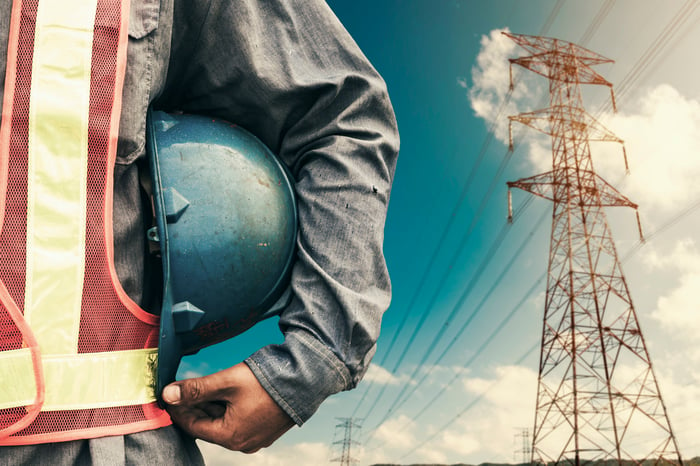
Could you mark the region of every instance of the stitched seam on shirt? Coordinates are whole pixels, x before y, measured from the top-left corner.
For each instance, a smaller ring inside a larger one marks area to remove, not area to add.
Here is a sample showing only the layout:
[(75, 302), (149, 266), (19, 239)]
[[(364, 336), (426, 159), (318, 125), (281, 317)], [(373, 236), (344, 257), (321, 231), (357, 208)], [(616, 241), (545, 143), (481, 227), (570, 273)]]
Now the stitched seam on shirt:
[(349, 385), (349, 380), (350, 374), (348, 368), (332, 353), (324, 347), (318, 346), (316, 340), (301, 331), (300, 333), (295, 334), (299, 339), (299, 341), (313, 351), (331, 366), (342, 379), (343, 385), (343, 389), (347, 389)]
[[(146, 92), (139, 92), (143, 96), (139, 104), (139, 110), (143, 109), (147, 110), (151, 100), (153, 81), (153, 70), (155, 58), (155, 49), (156, 45), (157, 27), (151, 33), (139, 39), (134, 39), (140, 41), (147, 41), (147, 47), (145, 56), (147, 57), (146, 68), (144, 79), (146, 86), (142, 89)], [(134, 150), (122, 157), (120, 157), (117, 149), (117, 156), (114, 164), (125, 165), (131, 165), (139, 155), (145, 153), (145, 148), (146, 118), (144, 112), (141, 132), (144, 136), (143, 139)], [(157, 13), (160, 15), (160, 8)]]

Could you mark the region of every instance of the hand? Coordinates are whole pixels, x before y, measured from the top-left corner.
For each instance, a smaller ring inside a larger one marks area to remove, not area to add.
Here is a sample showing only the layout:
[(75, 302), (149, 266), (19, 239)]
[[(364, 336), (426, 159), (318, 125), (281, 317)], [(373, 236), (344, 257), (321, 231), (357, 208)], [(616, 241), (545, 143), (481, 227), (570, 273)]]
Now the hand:
[(207, 376), (174, 382), (164, 388), (162, 398), (168, 405), (167, 410), (174, 422), (194, 437), (223, 446), (229, 449), (249, 453), (253, 453), (271, 444), (294, 425), (293, 421), (276, 403), (269, 395), (246, 364), (240, 363), (230, 368)]

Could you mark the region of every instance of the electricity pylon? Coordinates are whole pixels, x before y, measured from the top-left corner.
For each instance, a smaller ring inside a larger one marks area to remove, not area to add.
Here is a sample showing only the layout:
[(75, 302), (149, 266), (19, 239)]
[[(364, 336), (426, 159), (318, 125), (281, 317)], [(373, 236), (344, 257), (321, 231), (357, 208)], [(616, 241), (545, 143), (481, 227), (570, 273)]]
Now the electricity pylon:
[(333, 462), (339, 462), (341, 466), (349, 466), (359, 461), (351, 457), (351, 451), (352, 445), (358, 445), (358, 442), (352, 440), (352, 435), (353, 429), (360, 429), (361, 425), (354, 421), (353, 418), (338, 418), (341, 423), (336, 425), (336, 428), (344, 428), (344, 434), (343, 439), (332, 443), (336, 445), (341, 445), (341, 455), (331, 460)]
[[(589, 141), (623, 142), (584, 110), (580, 84), (608, 85), (614, 103), (611, 84), (590, 67), (612, 61), (580, 46), (556, 39), (503, 33), (532, 55), (509, 60), (549, 79), (549, 108), (508, 117), (551, 136), (553, 158), (552, 171), (508, 183), (510, 208), (510, 188), (518, 188), (553, 202), (553, 213), (532, 451), (532, 464), (583, 464), (598, 460), (611, 460), (619, 464), (683, 464), (670, 423), (603, 208), (610, 206), (626, 206), (637, 210), (637, 206), (594, 172)], [(637, 212), (637, 224), (642, 235)]]
[(514, 452), (514, 457), (517, 462), (517, 455), (520, 454), (522, 459), (522, 464), (526, 463), (530, 461), (531, 455), (531, 444), (529, 438), (530, 436), (528, 428), (522, 428), (520, 433), (515, 435), (516, 443), (519, 437), (520, 444)]

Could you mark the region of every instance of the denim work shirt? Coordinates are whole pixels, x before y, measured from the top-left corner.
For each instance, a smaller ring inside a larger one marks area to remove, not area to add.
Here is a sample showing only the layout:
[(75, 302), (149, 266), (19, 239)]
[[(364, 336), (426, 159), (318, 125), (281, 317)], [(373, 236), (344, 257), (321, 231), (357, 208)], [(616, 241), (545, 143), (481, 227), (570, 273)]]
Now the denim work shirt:
[[(208, 115), (240, 124), (261, 139), (290, 168), (296, 183), (299, 221), (298, 256), (292, 275), (292, 302), (281, 314), (279, 325), (285, 337), (282, 344), (263, 347), (245, 360), (264, 388), (298, 425), (306, 421), (329, 395), (354, 387), (367, 370), (378, 336), (381, 318), (390, 301), (390, 284), (382, 249), (384, 224), (399, 142), (395, 119), (384, 83), (323, 0), (209, 0), (132, 0), (130, 13), (128, 53), (114, 189), (114, 221), (115, 267), (126, 292), (147, 309), (153, 286), (149, 286), (144, 203), (138, 173), (145, 155), (146, 107)], [(9, 23), (12, 0), (0, 0), (0, 106), (2, 102)]]

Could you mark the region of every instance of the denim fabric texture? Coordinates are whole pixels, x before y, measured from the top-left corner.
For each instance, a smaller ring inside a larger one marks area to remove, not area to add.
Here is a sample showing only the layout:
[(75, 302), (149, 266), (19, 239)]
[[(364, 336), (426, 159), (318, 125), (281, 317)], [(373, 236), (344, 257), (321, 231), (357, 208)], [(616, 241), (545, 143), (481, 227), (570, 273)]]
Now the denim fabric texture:
[[(295, 179), (299, 216), (298, 256), (292, 275), (293, 300), (280, 317), (279, 326), (285, 337), (283, 344), (263, 347), (245, 361), (268, 392), (299, 426), (306, 421), (329, 395), (355, 387), (366, 371), (378, 338), (382, 313), (387, 309), (392, 291), (382, 249), (385, 218), (399, 146), (398, 129), (385, 84), (323, 0), (240, 0), (236, 1), (132, 0), (130, 14), (128, 60), (123, 97), (114, 198), (115, 266), (126, 293), (148, 310), (151, 302), (149, 266), (145, 258), (145, 214), (138, 176), (145, 156), (145, 120), (147, 107), (208, 115), (237, 123), (259, 137), (289, 167)], [(0, 98), (3, 92), (11, 0), (0, 0)]]

